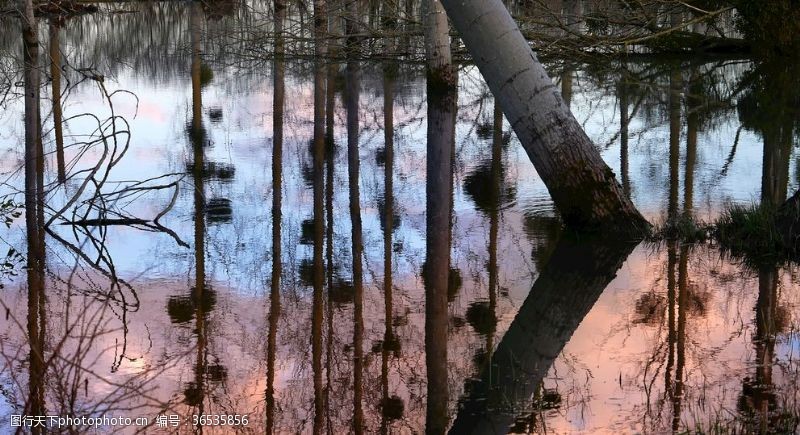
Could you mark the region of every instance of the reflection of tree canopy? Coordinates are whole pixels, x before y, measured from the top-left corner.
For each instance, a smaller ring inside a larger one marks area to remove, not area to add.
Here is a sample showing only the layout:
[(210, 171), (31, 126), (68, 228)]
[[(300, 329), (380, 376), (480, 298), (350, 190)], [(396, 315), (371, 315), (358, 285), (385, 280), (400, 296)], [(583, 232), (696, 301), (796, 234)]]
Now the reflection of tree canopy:
[(762, 0), (758, 1), (746, 0), (727, 0), (737, 6), (737, 26), (748, 39), (756, 43), (757, 50), (772, 54), (777, 53), (794, 57), (800, 48), (800, 9), (796, 0)]
[(560, 219), (556, 215), (534, 214), (526, 214), (523, 226), (523, 230), (533, 244), (532, 257), (538, 267), (540, 267), (546, 264), (556, 245), (557, 240), (562, 228)]
[(542, 416), (542, 411), (552, 410), (560, 408), (562, 403), (562, 396), (556, 389), (547, 389), (543, 387), (536, 393), (532, 406), (533, 412), (525, 416), (517, 418), (514, 423), (508, 431), (511, 434), (526, 434), (535, 432), (541, 427), (545, 426)]
[[(449, 272), (448, 279), (448, 301), (451, 302), (454, 300), (457, 295), (463, 284), (463, 281), (460, 270), (456, 267), (451, 267)], [(421, 277), (424, 285), (426, 278), (426, 262), (423, 261)]]
[(229, 198), (211, 198), (205, 206), (205, 211), (208, 218), (209, 224), (222, 223), (227, 223), (231, 221), (232, 217), (232, 204)]
[[(377, 202), (378, 202), (378, 206), (380, 225), (383, 232), (387, 231), (386, 224), (386, 219), (388, 210), (386, 208), (385, 201), (380, 197)], [(400, 226), (401, 222), (401, 218), (396, 209), (392, 209), (392, 226), (391, 230), (393, 231), (397, 230)]]
[(737, 104), (740, 120), (746, 128), (764, 133), (787, 125), (796, 128), (800, 119), (800, 88), (798, 88), (798, 79), (800, 72), (800, 64), (788, 62), (784, 59), (780, 61), (762, 62), (746, 73), (742, 80), (742, 85), (745, 89)]
[[(203, 166), (200, 172), (201, 175), (205, 181), (223, 181), (228, 182), (232, 180), (235, 174), (236, 170), (235, 166), (233, 164), (209, 161), (210, 162), (203, 162)], [(188, 176), (190, 177), (194, 176), (195, 172), (194, 162), (188, 161), (186, 164), (186, 171)]]
[(206, 314), (213, 311), (216, 304), (216, 293), (210, 286), (206, 286), (199, 299), (194, 289), (187, 295), (175, 295), (169, 297), (167, 305), (167, 311), (172, 323), (183, 324), (193, 321), (195, 313), (198, 309)]
[(314, 237), (315, 223), (313, 219), (304, 219), (301, 224), (300, 244), (308, 246), (312, 246), (314, 243)]
[(640, 296), (635, 303), (635, 316), (632, 322), (635, 324), (645, 324), (653, 326), (662, 325), (667, 306), (666, 303), (666, 298), (662, 295), (653, 292), (649, 292)]
[(399, 420), (403, 417), (404, 411), (405, 406), (403, 401), (399, 396), (394, 395), (389, 397), (382, 399), (380, 405), (382, 415), (389, 421)]
[[(745, 60), (736, 60), (724, 61), (701, 59), (682, 61), (667, 58), (642, 61), (632, 60), (626, 61), (598, 58), (578, 66), (581, 86), (608, 95), (626, 95), (632, 116), (642, 119), (647, 126), (655, 126), (669, 121), (668, 104), (671, 86), (670, 79), (673, 71), (681, 71), (680, 91), (684, 96), (690, 110), (697, 114), (698, 129), (702, 131), (727, 121), (733, 113), (734, 108), (732, 103), (741, 91), (742, 77), (752, 62)], [(559, 71), (567, 66), (556, 66), (553, 71)]]
[(469, 305), (466, 312), (466, 319), (467, 321), (479, 335), (488, 336), (495, 333), (497, 322), (497, 318), (495, 313), (488, 301), (476, 301)]
[[(115, 76), (125, 68), (131, 67), (139, 74), (152, 79), (164, 80), (173, 79), (187, 69), (190, 59), (190, 45), (187, 16), (189, 12), (188, 4), (171, 2), (122, 2), (102, 4), (98, 13), (69, 18), (63, 28), (62, 50), (70, 53), (72, 63), (76, 65), (102, 65), (107, 76)], [(222, 17), (216, 11), (206, 10), (206, 19), (216, 17), (220, 19), (207, 21), (204, 27), (209, 37), (204, 46), (204, 57), (225, 64), (234, 64), (232, 53), (247, 51), (240, 46), (247, 41), (245, 29), (254, 29), (252, 15), (265, 12), (266, 3), (246, 4)], [(14, 30), (0, 33), (0, 52), (15, 53), (19, 33), (17, 20), (0, 18), (4, 25)]]
[[(506, 206), (514, 201), (516, 196), (516, 186), (512, 184), (504, 182), (505, 176), (505, 168), (501, 166), (498, 174), (493, 174), (491, 160), (487, 160), (482, 162), (470, 173), (465, 177), (464, 186), (466, 194), (472, 199), (475, 204), (477, 209), (483, 212), (488, 213)], [(495, 187), (499, 183), (499, 195), (496, 194)], [(499, 178), (495, 180), (495, 175)]]
[[(189, 381), (184, 391), (184, 402), (190, 406), (196, 407), (202, 405), (206, 395), (206, 387), (195, 381)], [(220, 364), (211, 364), (201, 368), (195, 367), (195, 370), (202, 370), (201, 376), (203, 380), (215, 384), (219, 384), (223, 382), (227, 379), (227, 368)]]
[(763, 385), (749, 377), (745, 377), (742, 382), (742, 392), (737, 401), (737, 408), (738, 414), (733, 422), (726, 425), (740, 429), (741, 433), (757, 433), (790, 434), (796, 433), (800, 421), (800, 417), (793, 413), (791, 404), (781, 402), (786, 399), (779, 399), (770, 385)]
[[(668, 307), (667, 300), (663, 295), (653, 292), (647, 292), (638, 297), (634, 306), (635, 315), (631, 323), (658, 327), (663, 324)], [(706, 289), (690, 283), (687, 289), (687, 314), (692, 317), (703, 317), (708, 310), (711, 298), (711, 293)]]
[[(342, 277), (339, 272), (338, 267), (334, 267), (334, 278), (328, 291), (328, 295), (333, 302), (339, 305), (345, 305), (354, 303), (355, 291), (354, 285), (351, 280)], [(314, 279), (314, 264), (312, 259), (302, 259), (298, 266), (298, 272), (300, 283), (304, 286), (309, 287), (313, 287)]]

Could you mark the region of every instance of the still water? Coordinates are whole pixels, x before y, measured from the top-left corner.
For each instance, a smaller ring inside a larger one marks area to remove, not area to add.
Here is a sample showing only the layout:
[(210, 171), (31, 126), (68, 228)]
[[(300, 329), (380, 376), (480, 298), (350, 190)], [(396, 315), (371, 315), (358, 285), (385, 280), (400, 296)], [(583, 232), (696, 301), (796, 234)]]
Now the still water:
[[(672, 242), (633, 245), (577, 240), (563, 235), (546, 189), (473, 65), (459, 65), (455, 125), (432, 132), (423, 66), (406, 58), (342, 62), (290, 55), (308, 42), (287, 41), (285, 60), (276, 59), (259, 29), (257, 10), (222, 18), (189, 3), (115, 5), (43, 30), (44, 66), (58, 53), (61, 68), (44, 68), (42, 112), (45, 147), (46, 220), (58, 214), (45, 237), (46, 267), (38, 282), (15, 254), (4, 268), (0, 298), (6, 314), (0, 321), (0, 432), (11, 431), (11, 414), (23, 414), (36, 401), (48, 415), (149, 417), (149, 433), (174, 432), (154, 425), (157, 415), (182, 415), (181, 433), (199, 432), (190, 415), (247, 415), (246, 433), (349, 433), (358, 414), (367, 433), (421, 433), (433, 401), (452, 433), (660, 433), (720, 427), (750, 432), (793, 431), (800, 411), (797, 362), (800, 289), (796, 266), (757, 265), (724, 255), (712, 244), (690, 246)], [(711, 221), (729, 203), (780, 202), (798, 188), (796, 87), (790, 79), (745, 59), (712, 58), (687, 60), (637, 58), (580, 64), (554, 59), (547, 65), (570, 107), (640, 210), (653, 223), (681, 214)], [(454, 135), (451, 197), (440, 203), (452, 223), (435, 228), (450, 247), (446, 341), (426, 344), (424, 266), (447, 258), (426, 258), (426, 195), (439, 194), (426, 172), (426, 143)], [(23, 99), (8, 98), (0, 112), (1, 194), (23, 203)], [(4, 251), (29, 252), (23, 216), (0, 231)], [(94, 186), (83, 182), (96, 166), (108, 212), (102, 216), (90, 211)], [(2, 33), (4, 67), (18, 63), (18, 31)], [(444, 354), (440, 369), (428, 375), (425, 352)], [(39, 343), (46, 367), (33, 376), (33, 342)], [(63, 146), (57, 146), (53, 117), (63, 119)], [(129, 225), (95, 225), (99, 219), (128, 219)], [(428, 395), (428, 383), (446, 386), (446, 394)], [(315, 113), (315, 90), (327, 110)], [(53, 92), (60, 97), (63, 113), (53, 109)], [(214, 434), (233, 430), (205, 427)]]

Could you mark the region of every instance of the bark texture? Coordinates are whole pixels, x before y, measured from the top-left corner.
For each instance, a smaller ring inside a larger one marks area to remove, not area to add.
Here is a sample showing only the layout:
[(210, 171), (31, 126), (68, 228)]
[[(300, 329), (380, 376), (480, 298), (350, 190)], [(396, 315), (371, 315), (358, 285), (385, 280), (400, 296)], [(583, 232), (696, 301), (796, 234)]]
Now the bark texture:
[(423, 24), (424, 41), (429, 88), (433, 85), (437, 87), (451, 87), (455, 85), (455, 79), (452, 67), (452, 56), (450, 46), (449, 26), (446, 12), (439, 0), (422, 0), (421, 15), (421, 20)]
[(639, 235), (647, 230), (648, 224), (624, 193), (611, 170), (605, 163), (591, 141), (571, 113), (501, 0), (468, 1), (443, 0), (442, 4), (488, 84), (550, 193), (564, 221), (569, 227), (579, 230), (598, 230)]

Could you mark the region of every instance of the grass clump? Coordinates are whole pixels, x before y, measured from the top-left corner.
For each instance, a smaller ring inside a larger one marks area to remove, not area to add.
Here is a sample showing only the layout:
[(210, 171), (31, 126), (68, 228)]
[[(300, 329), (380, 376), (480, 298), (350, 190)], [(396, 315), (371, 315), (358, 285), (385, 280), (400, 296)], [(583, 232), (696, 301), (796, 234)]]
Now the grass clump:
[(713, 225), (704, 222), (696, 219), (689, 215), (685, 214), (673, 219), (669, 219), (662, 223), (653, 226), (647, 238), (650, 242), (673, 241), (678, 241), (688, 244), (700, 243), (708, 241), (711, 237), (714, 229)]
[(746, 262), (756, 266), (761, 265), (800, 261), (800, 191), (795, 196), (781, 206), (763, 205), (745, 205), (733, 204), (726, 206), (719, 218), (711, 224), (698, 220), (687, 214), (672, 218), (653, 226), (646, 240), (655, 244), (665, 241), (677, 241), (683, 244), (716, 243), (731, 256), (743, 258)]
[(735, 256), (742, 256), (756, 263), (772, 263), (791, 257), (793, 249), (785, 243), (784, 237), (777, 225), (777, 216), (776, 209), (768, 206), (748, 205), (730, 205), (725, 209), (715, 225), (714, 236), (721, 246)]

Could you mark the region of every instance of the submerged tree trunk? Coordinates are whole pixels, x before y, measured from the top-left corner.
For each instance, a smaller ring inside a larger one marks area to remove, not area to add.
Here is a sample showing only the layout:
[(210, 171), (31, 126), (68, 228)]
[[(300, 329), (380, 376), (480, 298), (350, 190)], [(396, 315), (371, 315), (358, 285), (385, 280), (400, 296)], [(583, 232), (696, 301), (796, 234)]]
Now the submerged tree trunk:
[(605, 163), (591, 141), (566, 106), (551, 80), (500, 0), (472, 1), (442, 0), (445, 9), (495, 96), (546, 186), (565, 223), (571, 228), (579, 230), (594, 230), (639, 235), (647, 230), (648, 224), (624, 193), (611, 170)]

